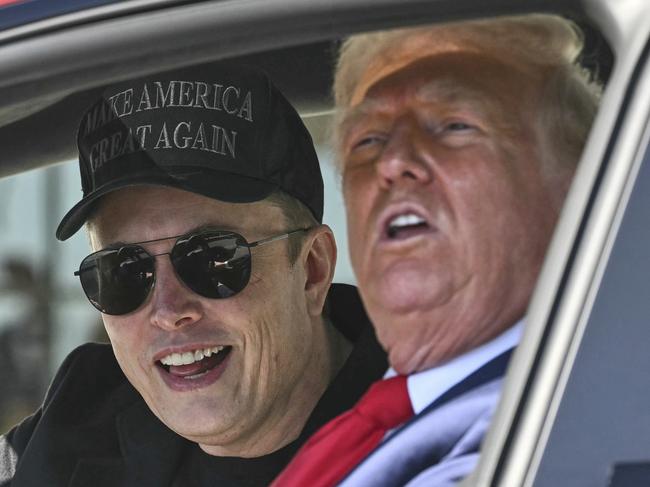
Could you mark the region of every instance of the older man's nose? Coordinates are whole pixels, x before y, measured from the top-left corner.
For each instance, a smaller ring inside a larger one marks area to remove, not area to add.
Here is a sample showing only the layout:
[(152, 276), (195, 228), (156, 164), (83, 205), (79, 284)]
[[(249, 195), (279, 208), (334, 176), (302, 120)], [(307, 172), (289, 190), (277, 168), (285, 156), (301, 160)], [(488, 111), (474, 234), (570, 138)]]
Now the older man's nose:
[(395, 184), (406, 183), (415, 183), (426, 184), (432, 180), (431, 168), (427, 164), (426, 144), (421, 139), (422, 135), (419, 129), (407, 123), (404, 123), (395, 127), (389, 138), (377, 163), (376, 169), (380, 184), (386, 190)]
[(188, 326), (202, 319), (202, 306), (200, 302), (200, 297), (181, 283), (175, 273), (168, 256), (161, 256), (156, 259), (156, 280), (151, 299), (151, 323), (155, 326), (169, 331)]

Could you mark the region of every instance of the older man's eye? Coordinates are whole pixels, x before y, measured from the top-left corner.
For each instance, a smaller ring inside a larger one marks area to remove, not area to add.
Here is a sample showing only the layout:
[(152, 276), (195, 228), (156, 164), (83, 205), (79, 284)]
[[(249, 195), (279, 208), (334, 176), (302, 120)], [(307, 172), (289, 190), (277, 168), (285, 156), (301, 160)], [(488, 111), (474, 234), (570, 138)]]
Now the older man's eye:
[(475, 127), (467, 123), (459, 121), (453, 121), (455, 122), (450, 122), (445, 125), (445, 130), (451, 132), (459, 132), (473, 130)]
[(368, 135), (360, 138), (353, 142), (352, 146), (352, 150), (367, 148), (378, 144), (382, 144), (384, 142), (384, 138), (378, 135)]

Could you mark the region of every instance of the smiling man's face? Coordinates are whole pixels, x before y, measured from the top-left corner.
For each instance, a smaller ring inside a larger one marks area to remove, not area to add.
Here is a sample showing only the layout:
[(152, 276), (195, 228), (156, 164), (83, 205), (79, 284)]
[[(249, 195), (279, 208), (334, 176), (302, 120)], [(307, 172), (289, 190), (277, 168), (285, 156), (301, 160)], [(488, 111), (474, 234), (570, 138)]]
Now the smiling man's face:
[(351, 258), (363, 300), (393, 367), (405, 374), (435, 366), (496, 336), (523, 315), (539, 271), (558, 213), (555, 190), (544, 178), (535, 134), (533, 101), (539, 97), (539, 82), (512, 66), (486, 54), (458, 51), (426, 55), (368, 80), (362, 76), (343, 122), (341, 144), (344, 197), (346, 201)]
[[(311, 323), (304, 297), (305, 277), (302, 266), (289, 264), (286, 241), (279, 241), (252, 249), (252, 271), (250, 281), (243, 291), (228, 299), (207, 299), (193, 292), (177, 278), (167, 254), (155, 258), (155, 286), (144, 304), (129, 314), (118, 316), (102, 315), (117, 359), (123, 371), (154, 413), (175, 432), (199, 444), (208, 452), (225, 455), (254, 456), (264, 451), (264, 440), (268, 432), (288, 422), (282, 434), (290, 435), (303, 425), (289, 414), (298, 405), (313, 405), (326, 385), (328, 376), (316, 381), (309, 374), (318, 369), (312, 362), (323, 357)], [(251, 242), (288, 231), (281, 208), (263, 202), (243, 204), (224, 203), (191, 193), (168, 188), (141, 187), (134, 189), (123, 189), (105, 197), (90, 226), (91, 241), (96, 250), (120, 243), (141, 242), (184, 234), (206, 226), (238, 232)], [(142, 244), (151, 255), (168, 253), (176, 241), (172, 239)], [(179, 366), (162, 364), (175, 359), (174, 354), (194, 354), (196, 362)]]

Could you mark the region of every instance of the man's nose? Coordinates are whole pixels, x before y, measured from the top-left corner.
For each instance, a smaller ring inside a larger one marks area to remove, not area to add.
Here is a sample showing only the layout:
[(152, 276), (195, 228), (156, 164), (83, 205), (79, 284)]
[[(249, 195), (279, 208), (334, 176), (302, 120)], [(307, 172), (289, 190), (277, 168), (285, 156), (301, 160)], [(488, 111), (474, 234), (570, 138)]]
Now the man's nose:
[(427, 134), (423, 134), (417, 124), (409, 121), (399, 121), (394, 127), (378, 161), (376, 167), (376, 171), (381, 187), (387, 190), (394, 185), (403, 183), (410, 184), (414, 183), (427, 184), (432, 180), (432, 169), (428, 160), (433, 155), (428, 153)]
[(151, 299), (151, 323), (155, 326), (171, 331), (188, 326), (199, 321), (203, 315), (200, 297), (182, 284), (175, 273), (169, 257), (165, 255), (156, 257), (156, 278)]

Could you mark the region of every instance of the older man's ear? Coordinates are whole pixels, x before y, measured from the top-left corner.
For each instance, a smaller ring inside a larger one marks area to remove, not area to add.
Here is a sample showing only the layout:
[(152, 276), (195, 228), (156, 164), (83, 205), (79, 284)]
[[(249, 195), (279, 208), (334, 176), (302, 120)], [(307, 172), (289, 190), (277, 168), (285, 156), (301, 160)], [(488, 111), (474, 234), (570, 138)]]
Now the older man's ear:
[(305, 271), (305, 294), (307, 302), (308, 311), (311, 316), (318, 316), (322, 314), (326, 296), (333, 278), (336, 264), (337, 250), (335, 239), (331, 228), (326, 225), (319, 225), (309, 231), (306, 235), (298, 261), (303, 267)]

